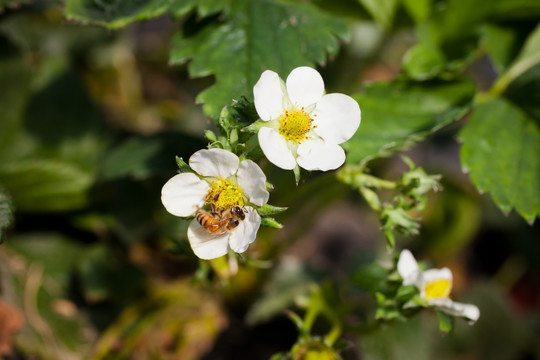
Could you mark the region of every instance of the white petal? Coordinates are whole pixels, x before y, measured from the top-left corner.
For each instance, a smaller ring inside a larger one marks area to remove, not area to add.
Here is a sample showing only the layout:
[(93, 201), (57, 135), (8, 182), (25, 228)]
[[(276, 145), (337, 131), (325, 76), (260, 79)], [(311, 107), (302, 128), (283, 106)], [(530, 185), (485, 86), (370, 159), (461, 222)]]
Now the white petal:
[(237, 228), (233, 230), (230, 234), (229, 241), (230, 248), (234, 251), (238, 253), (244, 252), (253, 241), (254, 241), (261, 222), (261, 219), (256, 210), (250, 207), (246, 207), (247, 212), (246, 217), (243, 221), (241, 221)]
[(314, 130), (320, 137), (329, 142), (340, 144), (351, 138), (359, 127), (361, 119), (361, 112), (358, 103), (352, 98), (343, 94), (336, 93), (323, 96), (317, 103), (316, 107), (312, 113), (313, 123), (316, 127)]
[(455, 316), (463, 317), (469, 320), (470, 324), (472, 324), (477, 321), (480, 315), (480, 312), (478, 307), (472, 304), (466, 304), (453, 301), (449, 299), (436, 298), (428, 301), (429, 305), (433, 306), (438, 309), (450, 315)]
[(279, 118), (283, 110), (283, 96), (282, 83), (278, 74), (270, 70), (266, 70), (262, 74), (259, 80), (255, 85), (253, 90), (254, 94), (254, 102), (256, 110), (262, 120), (266, 121)]
[(222, 178), (226, 178), (236, 173), (239, 165), (239, 158), (231, 152), (223, 149), (215, 148), (207, 150), (199, 150), (190, 157), (189, 162), (190, 167), (202, 176), (209, 176)]
[(341, 166), (345, 160), (345, 155), (344, 151), (340, 146), (333, 143), (328, 143), (320, 139), (312, 139), (314, 140), (309, 140), (302, 143), (298, 146), (297, 155), (298, 155), (297, 160), (299, 166), (307, 170), (317, 170), (326, 171), (335, 169)]
[(318, 71), (310, 67), (297, 67), (289, 75), (286, 81), (286, 85), (289, 98), (293, 104), (305, 107), (315, 104), (324, 94), (324, 82)]
[(446, 268), (438, 269), (431, 269), (424, 271), (422, 276), (425, 282), (430, 282), (436, 280), (448, 280), (452, 281), (452, 279), (453, 279), (451, 270), (445, 267)]
[(183, 173), (174, 176), (162, 187), (161, 199), (164, 206), (169, 213), (177, 216), (184, 217), (192, 215), (196, 212), (197, 208), (204, 204), (204, 199), (209, 190), (209, 185), (193, 173)]
[(410, 251), (404, 248), (401, 253), (397, 264), (397, 268), (398, 272), (403, 279), (403, 285), (409, 285), (416, 284), (418, 276), (420, 275), (420, 270), (416, 261), (414, 257)]
[(248, 198), (250, 202), (258, 206), (261, 206), (267, 202), (269, 198), (269, 194), (266, 188), (266, 176), (259, 166), (254, 162), (250, 160), (243, 160), (240, 164), (237, 176), (238, 184)]
[(296, 162), (290, 150), (287, 145), (287, 141), (275, 130), (268, 127), (262, 127), (258, 133), (258, 138), (261, 149), (270, 162), (283, 169), (290, 170), (294, 168), (296, 164)]
[(220, 236), (216, 237), (208, 232), (204, 229), (202, 229), (198, 221), (194, 219), (189, 225), (187, 233), (190, 244), (195, 255), (202, 259), (208, 260), (223, 256), (228, 253), (228, 243), (229, 233), (226, 233)]

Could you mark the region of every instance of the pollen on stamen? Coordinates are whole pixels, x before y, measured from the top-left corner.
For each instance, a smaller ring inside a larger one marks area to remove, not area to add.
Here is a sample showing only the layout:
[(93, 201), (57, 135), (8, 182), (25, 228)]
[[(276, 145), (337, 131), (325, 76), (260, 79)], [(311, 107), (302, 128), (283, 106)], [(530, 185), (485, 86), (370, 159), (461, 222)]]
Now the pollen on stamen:
[(313, 127), (312, 126), (313, 119), (304, 111), (304, 106), (299, 110), (294, 110), (290, 112), (287, 109), (282, 116), (279, 121), (280, 125), (279, 129), (279, 133), (288, 140), (291, 140), (297, 143), (299, 143), (310, 138), (308, 134)]

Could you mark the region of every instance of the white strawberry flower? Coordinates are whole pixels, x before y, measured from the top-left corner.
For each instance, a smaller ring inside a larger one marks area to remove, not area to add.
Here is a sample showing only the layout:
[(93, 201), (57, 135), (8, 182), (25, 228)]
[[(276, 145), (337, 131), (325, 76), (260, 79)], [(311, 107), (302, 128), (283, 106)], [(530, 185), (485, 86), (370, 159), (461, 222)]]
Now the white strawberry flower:
[(321, 76), (315, 69), (308, 67), (298, 67), (291, 72), (284, 83), (278, 74), (270, 70), (264, 71), (254, 87), (254, 102), (257, 112), (263, 123), (258, 132), (259, 144), (268, 160), (280, 168), (291, 170), (299, 166), (307, 170), (332, 170), (341, 166), (345, 160), (345, 152), (339, 145), (351, 138), (360, 124), (361, 112), (358, 104), (352, 97), (337, 93), (324, 95), (324, 82)]
[(397, 265), (398, 272), (403, 279), (403, 285), (414, 285), (420, 290), (420, 297), (426, 300), (429, 306), (453, 316), (464, 317), (472, 324), (478, 320), (480, 312), (477, 306), (470, 304), (465, 304), (452, 301), (449, 296), (452, 288), (453, 280), (452, 272), (448, 268), (436, 269), (429, 269), (424, 271), (420, 269), (416, 260), (409, 250), (404, 249), (401, 253)]
[(202, 207), (221, 209), (228, 209), (234, 206), (239, 206), (246, 210), (245, 219), (239, 222), (238, 227), (217, 236), (203, 229), (197, 220), (193, 219), (190, 224), (187, 233), (190, 244), (195, 254), (202, 259), (213, 259), (227, 254), (230, 249), (239, 253), (243, 253), (254, 240), (261, 222), (261, 218), (255, 209), (249, 205), (262, 206), (268, 201), (269, 194), (265, 187), (266, 177), (258, 165), (250, 160), (240, 161), (237, 155), (222, 149), (215, 148), (207, 150), (199, 150), (190, 157), (189, 165), (197, 173), (181, 173), (173, 177), (163, 186), (161, 198), (163, 205), (169, 213), (181, 217), (191, 217)]

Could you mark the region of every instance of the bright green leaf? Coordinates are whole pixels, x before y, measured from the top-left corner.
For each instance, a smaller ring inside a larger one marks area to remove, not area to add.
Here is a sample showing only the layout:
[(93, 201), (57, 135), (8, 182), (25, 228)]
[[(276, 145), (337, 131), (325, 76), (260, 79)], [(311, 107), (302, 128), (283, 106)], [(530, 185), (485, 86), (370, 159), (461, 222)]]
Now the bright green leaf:
[(495, 202), (503, 212), (507, 213), (513, 208), (529, 222), (533, 222), (540, 209), (540, 160), (538, 156), (540, 152), (540, 130), (537, 123), (524, 112), (504, 99), (495, 98), (478, 105), (460, 134), (463, 145), (461, 151), (461, 160), (463, 168), (470, 172), (470, 176), (477, 189), (482, 192), (489, 192)]
[(390, 83), (378, 83), (367, 87), (365, 93), (354, 96), (362, 109), (362, 122), (356, 134), (345, 145), (348, 151), (347, 162), (351, 164), (366, 162), (374, 158), (388, 156), (411, 146), (442, 127), (462, 117), (468, 111), (468, 104), (473, 95), (474, 87), (467, 82), (429, 83), (419, 84), (397, 81)]
[(205, 112), (214, 119), (218, 117), (222, 108), (230, 103), (232, 99), (238, 99), (242, 96), (252, 97), (252, 88), (265, 69), (270, 69), (285, 77), (294, 68), (299, 66), (321, 64), (325, 62), (328, 54), (335, 54), (339, 47), (339, 39), (345, 39), (348, 33), (347, 26), (343, 20), (323, 13), (310, 3), (298, 2), (278, 2), (268, 1), (239, 2), (231, 10), (228, 20), (219, 25), (208, 26), (194, 36), (186, 38), (179, 34), (174, 38), (170, 61), (176, 65), (192, 60), (188, 68), (191, 75), (195, 77), (214, 75), (216, 80), (214, 85), (199, 94), (198, 101), (203, 102)]

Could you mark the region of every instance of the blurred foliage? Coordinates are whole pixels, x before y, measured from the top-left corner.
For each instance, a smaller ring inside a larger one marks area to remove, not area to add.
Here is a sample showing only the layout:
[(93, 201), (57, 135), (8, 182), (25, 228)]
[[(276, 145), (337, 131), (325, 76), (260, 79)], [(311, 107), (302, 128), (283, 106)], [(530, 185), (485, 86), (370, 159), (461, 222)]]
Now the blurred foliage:
[[(169, 359), (240, 358), (267, 359), (277, 352), (287, 358), (446, 359), (540, 359), (540, 271), (537, 260), (540, 255), (538, 215), (540, 206), (540, 3), (536, 0), (384, 0), (321, 0), (305, 2), (278, 0), (26, 1), (0, 0), (0, 243), (0, 298), (25, 313), (25, 325), (13, 341), (15, 359)], [(284, 76), (299, 65), (319, 66), (330, 92), (350, 92), (362, 109), (362, 123), (357, 134), (346, 143), (347, 163), (338, 176), (350, 175), (350, 181), (339, 182), (334, 173), (304, 175), (296, 188), (293, 175), (260, 162), (272, 186), (271, 205), (262, 209), (269, 224), (284, 230), (262, 229), (247, 254), (210, 263), (195, 260), (186, 238), (188, 222), (166, 214), (159, 199), (161, 186), (178, 170), (175, 155), (185, 159), (209, 142), (261, 160), (256, 141), (239, 129), (257, 119), (252, 107), (252, 87), (265, 68)], [(384, 231), (405, 223), (405, 234), (420, 234), (414, 238), (395, 233), (396, 246), (427, 254), (439, 266), (452, 267), (456, 298), (480, 306), (481, 318), (473, 328), (458, 320), (448, 335), (440, 336), (436, 326), (449, 324), (435, 313), (402, 308), (416, 295), (414, 288), (401, 286), (384, 247)], [(432, 193), (434, 177), (440, 172), (443, 191)], [(404, 151), (415, 161), (407, 166), (395, 155)]]

